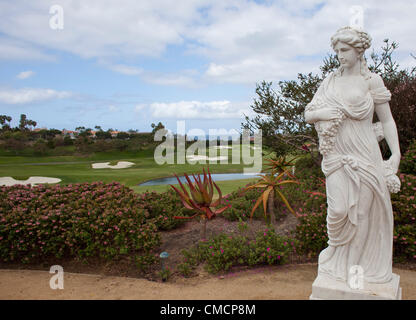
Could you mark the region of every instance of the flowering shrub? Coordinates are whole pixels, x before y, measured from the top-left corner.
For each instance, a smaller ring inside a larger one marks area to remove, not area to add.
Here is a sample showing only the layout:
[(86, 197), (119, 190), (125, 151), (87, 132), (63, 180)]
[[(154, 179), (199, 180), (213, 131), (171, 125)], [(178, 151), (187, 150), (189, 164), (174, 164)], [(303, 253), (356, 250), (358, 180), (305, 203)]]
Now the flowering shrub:
[(400, 165), (400, 169), (402, 173), (404, 173), (416, 175), (416, 140), (413, 140), (413, 141), (410, 145), (408, 150), (405, 153), (401, 160)]
[(394, 256), (397, 261), (416, 260), (416, 201), (415, 197), (416, 193), (416, 176), (412, 175), (400, 174), (401, 186), (401, 190), (399, 193), (391, 195), (393, 209), (395, 230), (394, 231)]
[(287, 237), (277, 235), (273, 230), (265, 230), (257, 234), (255, 240), (250, 240), (248, 237), (239, 235), (235, 236), (231, 236), (226, 234), (221, 234), (207, 241), (200, 241), (197, 246), (188, 250), (183, 250), (182, 253), (184, 257), (182, 264), (178, 265), (178, 270), (181, 272), (186, 271), (185, 277), (190, 274), (190, 268), (204, 262), (208, 272), (213, 273), (218, 273), (222, 271), (228, 271), (231, 267), (239, 265), (247, 265), (251, 266), (265, 264), (283, 264), (287, 262), (288, 255), (295, 250), (296, 244), (294, 240)]
[(326, 224), (326, 210), (316, 213), (311, 213), (309, 212), (300, 216), (299, 223), (296, 227), (294, 234), (295, 237), (298, 241), (298, 253), (303, 254), (310, 254), (313, 256), (317, 256), (323, 249), (327, 247), (328, 238)]
[(139, 202), (149, 213), (149, 217), (155, 218), (154, 222), (160, 230), (170, 230), (175, 228), (184, 223), (186, 221), (178, 219), (174, 219), (174, 216), (189, 216), (194, 211), (184, 208), (178, 195), (172, 190), (168, 190), (167, 192), (161, 193), (152, 192), (148, 192), (141, 194), (139, 198)]
[(128, 188), (116, 182), (105, 184), (100, 182), (50, 186), (40, 185), (35, 187), (19, 185), (8, 187), (0, 187), (0, 259), (4, 261), (14, 261), (29, 262), (42, 258), (53, 256), (60, 258), (66, 256), (81, 258), (95, 256), (110, 259), (133, 253), (146, 255), (160, 243), (160, 237), (153, 219), (148, 219), (149, 214), (138, 201), (138, 195)]
[[(237, 221), (240, 219), (244, 221), (248, 220), (250, 217), (250, 213), (257, 199), (261, 194), (261, 190), (256, 190), (256, 189), (244, 191), (244, 188), (239, 188), (238, 190), (231, 193), (228, 197), (224, 197), (225, 199), (224, 204), (229, 205), (231, 207), (222, 214), (227, 220), (232, 221)], [(253, 217), (259, 219), (263, 217), (263, 209), (259, 207), (255, 211)], [(247, 184), (246, 187), (250, 185), (251, 184)]]
[(320, 166), (316, 164), (310, 155), (299, 158), (296, 162), (295, 167), (295, 174), (296, 178), (303, 182), (307, 185), (309, 190), (315, 190), (317, 185), (321, 184), (321, 182), (318, 178), (324, 179), (325, 177), (322, 171)]

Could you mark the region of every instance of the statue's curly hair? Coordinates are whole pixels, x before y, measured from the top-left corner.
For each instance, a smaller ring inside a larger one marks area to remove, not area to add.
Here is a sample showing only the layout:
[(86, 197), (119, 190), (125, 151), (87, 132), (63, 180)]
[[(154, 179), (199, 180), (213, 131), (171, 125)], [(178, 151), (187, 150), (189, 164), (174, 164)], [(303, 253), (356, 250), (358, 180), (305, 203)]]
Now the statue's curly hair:
[[(356, 29), (349, 26), (347, 26), (337, 30), (335, 34), (331, 38), (331, 44), (333, 49), (335, 48), (336, 44), (340, 41), (349, 45), (355, 48), (361, 56), (361, 74), (367, 79), (369, 78), (370, 74), (364, 55), (365, 50), (371, 47), (372, 39), (370, 35), (366, 31)], [(335, 74), (340, 75), (342, 72), (342, 66)]]

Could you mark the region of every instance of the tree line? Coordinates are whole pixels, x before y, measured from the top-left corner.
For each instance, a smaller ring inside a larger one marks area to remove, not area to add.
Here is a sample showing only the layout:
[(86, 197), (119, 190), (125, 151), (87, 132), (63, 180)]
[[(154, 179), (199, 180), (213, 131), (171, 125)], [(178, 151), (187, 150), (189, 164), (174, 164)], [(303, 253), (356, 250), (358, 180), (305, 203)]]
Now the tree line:
[(138, 151), (156, 147), (153, 139), (155, 131), (164, 126), (160, 122), (156, 125), (152, 124), (153, 132), (141, 132), (131, 129), (126, 132), (109, 129), (104, 131), (101, 126), (95, 126), (95, 132), (90, 128), (82, 126), (78, 127), (73, 131), (53, 129), (35, 129), (37, 122), (27, 118), (26, 114), (21, 114), (19, 124), (15, 127), (11, 126), (12, 117), (5, 115), (0, 115), (0, 149), (4, 154), (19, 155), (71, 155), (75, 153), (88, 154), (93, 152), (120, 151)]

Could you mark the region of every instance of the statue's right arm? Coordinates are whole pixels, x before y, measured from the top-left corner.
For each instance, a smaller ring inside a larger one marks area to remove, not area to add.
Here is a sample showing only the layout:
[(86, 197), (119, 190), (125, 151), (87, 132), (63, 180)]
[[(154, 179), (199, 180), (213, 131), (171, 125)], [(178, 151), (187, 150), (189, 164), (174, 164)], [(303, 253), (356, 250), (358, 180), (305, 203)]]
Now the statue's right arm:
[(312, 124), (316, 122), (317, 121), (315, 112), (317, 111), (310, 111), (306, 110), (306, 107), (305, 109), (304, 115), (305, 117), (305, 121), (310, 124)]
[(305, 108), (304, 114), (305, 120), (306, 122), (310, 124), (314, 124), (315, 122), (320, 120), (319, 117), (319, 113), (317, 112), (316, 105), (316, 97), (319, 96), (323, 86), (323, 81), (319, 86), (313, 97), (311, 101)]
[(333, 107), (330, 107), (322, 102), (318, 103), (316, 102), (320, 99), (314, 99), (320, 96), (321, 92), (323, 89), (324, 83), (330, 78), (326, 77), (323, 81), (316, 92), (312, 100), (305, 108), (304, 116), (306, 122), (312, 124), (318, 121), (327, 121), (336, 119), (339, 117), (338, 110)]

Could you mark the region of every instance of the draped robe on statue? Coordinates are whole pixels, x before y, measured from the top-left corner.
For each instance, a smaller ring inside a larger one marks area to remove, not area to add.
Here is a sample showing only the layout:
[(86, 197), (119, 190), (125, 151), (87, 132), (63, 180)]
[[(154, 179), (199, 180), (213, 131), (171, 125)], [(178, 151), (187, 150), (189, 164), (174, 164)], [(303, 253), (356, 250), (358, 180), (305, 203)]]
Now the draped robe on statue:
[[(318, 272), (327, 275), (332, 278), (346, 281), (350, 265), (348, 261), (351, 242), (355, 235), (357, 226), (360, 222), (358, 215), (358, 204), (362, 195), (360, 190), (365, 184), (373, 194), (368, 213), (368, 231), (365, 243), (360, 244), (364, 248), (357, 264), (363, 268), (364, 274), (364, 280), (370, 283), (384, 283), (390, 281), (392, 277), (393, 218), (390, 194), (385, 181), (383, 160), (376, 135), (373, 129), (372, 121), (374, 110), (374, 105), (390, 101), (391, 94), (384, 86), (368, 92), (360, 102), (352, 105), (345, 102), (337, 92), (334, 85), (336, 74), (332, 73), (322, 83), (310, 104), (306, 107), (306, 111), (322, 107), (332, 107), (342, 111), (342, 120), (337, 128), (337, 132), (332, 138), (332, 144), (328, 151), (323, 155), (322, 170), (327, 179), (335, 179), (336, 183), (326, 190), (328, 207), (327, 216), (328, 240), (328, 247), (320, 253)], [(329, 121), (314, 123), (318, 133), (320, 145), (326, 143), (324, 139), (329, 139), (324, 132)]]

